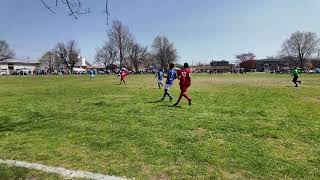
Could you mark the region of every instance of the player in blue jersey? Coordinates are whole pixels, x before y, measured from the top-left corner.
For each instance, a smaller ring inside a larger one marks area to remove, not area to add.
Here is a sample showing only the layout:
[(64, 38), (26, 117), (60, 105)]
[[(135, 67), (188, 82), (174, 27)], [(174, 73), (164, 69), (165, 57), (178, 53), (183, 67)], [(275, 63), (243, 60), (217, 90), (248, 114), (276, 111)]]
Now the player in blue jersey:
[(162, 81), (163, 79), (163, 71), (162, 70), (158, 70), (158, 72), (156, 74), (155, 79), (157, 76), (158, 81), (157, 81), (159, 89), (161, 89), (161, 87), (163, 87)]
[(175, 70), (173, 69), (175, 64), (171, 63), (169, 65), (169, 70), (167, 71), (167, 75), (163, 77), (167, 78), (164, 90), (164, 94), (162, 99), (161, 100), (162, 102), (167, 95), (168, 95), (170, 99), (170, 103), (171, 102), (173, 98), (169, 93), (169, 89), (173, 84), (174, 80), (177, 78), (177, 74)]
[(90, 79), (93, 80), (95, 78), (95, 74), (93, 70), (91, 69), (89, 72)]

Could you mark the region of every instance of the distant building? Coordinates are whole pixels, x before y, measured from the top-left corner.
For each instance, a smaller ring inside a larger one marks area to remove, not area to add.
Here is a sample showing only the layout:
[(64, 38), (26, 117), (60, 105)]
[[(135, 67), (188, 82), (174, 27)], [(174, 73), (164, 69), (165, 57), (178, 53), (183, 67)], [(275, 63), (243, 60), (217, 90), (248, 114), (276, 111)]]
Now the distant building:
[(231, 72), (235, 67), (235, 65), (234, 64), (230, 64), (229, 61), (221, 60), (223, 61), (211, 61), (211, 63), (209, 64), (199, 64), (195, 66), (193, 66), (193, 69), (197, 72), (209, 72), (211, 73), (216, 72), (220, 73), (227, 72)]
[(198, 64), (200, 65), (192, 66), (193, 71), (196, 72), (200, 73), (201, 72), (207, 72), (211, 71), (211, 66), (210, 65)]
[(216, 71), (220, 71), (227, 72), (231, 71), (234, 67), (234, 64), (230, 64), (229, 61), (223, 60), (221, 61), (211, 61), (210, 66), (211, 66), (211, 70)]
[[(288, 71), (288, 70), (293, 68), (294, 67), (299, 67), (300, 65), (300, 63), (298, 59), (261, 59), (256, 61), (257, 71), (261, 72), (278, 71)], [(308, 61), (312, 64), (313, 68), (319, 68), (320, 66), (320, 60), (318, 59), (312, 59)]]
[(11, 58), (13, 59), (8, 59), (4, 61), (0, 61), (0, 75), (6, 75), (19, 74), (20, 72), (24, 74), (33, 74), (34, 70), (38, 67), (40, 63), (39, 64), (38, 60), (26, 59), (17, 59)]
[(76, 63), (75, 67), (77, 68), (81, 68), (85, 69), (89, 66), (91, 66), (91, 62), (90, 64), (87, 60), (86, 62), (86, 59), (80, 56), (78, 57), (79, 59), (78, 63)]
[(210, 65), (213, 66), (229, 66), (229, 62), (225, 60), (221, 60), (223, 61), (211, 61)]

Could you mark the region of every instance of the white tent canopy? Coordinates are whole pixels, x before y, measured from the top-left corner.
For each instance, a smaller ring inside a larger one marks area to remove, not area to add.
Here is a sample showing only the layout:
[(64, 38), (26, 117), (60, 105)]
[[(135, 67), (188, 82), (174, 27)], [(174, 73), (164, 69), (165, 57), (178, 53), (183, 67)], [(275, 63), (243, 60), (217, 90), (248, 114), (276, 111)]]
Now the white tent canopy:
[(73, 72), (78, 73), (85, 73), (87, 71), (85, 69), (81, 68), (73, 68)]

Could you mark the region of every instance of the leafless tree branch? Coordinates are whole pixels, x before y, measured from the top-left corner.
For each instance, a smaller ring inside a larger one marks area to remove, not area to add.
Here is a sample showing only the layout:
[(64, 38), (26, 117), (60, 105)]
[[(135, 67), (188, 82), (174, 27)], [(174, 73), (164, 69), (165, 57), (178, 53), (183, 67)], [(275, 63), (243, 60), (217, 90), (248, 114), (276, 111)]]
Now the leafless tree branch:
[(69, 70), (72, 74), (74, 66), (81, 60), (77, 57), (79, 57), (80, 51), (77, 47), (77, 46), (76, 42), (72, 40), (67, 43), (67, 45), (66, 45), (63, 43), (58, 43), (56, 47), (57, 52), (59, 55), (61, 60)]
[(2, 40), (0, 40), (0, 61), (5, 61), (3, 60), (9, 59), (15, 56), (14, 51), (10, 49), (9, 45), (6, 41)]
[(169, 63), (172, 63), (176, 61), (178, 57), (176, 47), (175, 49), (174, 44), (169, 41), (167, 37), (163, 36), (157, 36), (154, 40), (152, 47), (154, 56), (158, 62), (160, 68), (165, 69), (167, 68)]
[[(81, 15), (90, 13), (90, 9), (83, 9), (82, 6), (82, 2), (79, 0), (61, 0), (62, 3), (65, 7), (69, 13), (69, 15), (75, 17), (73, 18), (78, 19), (78, 15)], [(47, 9), (54, 14), (56, 14), (56, 13), (48, 3), (44, 0), (40, 0)], [(57, 9), (58, 5), (58, 0), (55, 0), (55, 6)]]
[(293, 33), (289, 39), (285, 40), (285, 42), (283, 43), (281, 52), (283, 56), (293, 57), (297, 59), (299, 59), (301, 69), (304, 66), (306, 61), (319, 49), (320, 41), (320, 40), (315, 33), (311, 32), (302, 32), (298, 31), (294, 33)]
[[(51, 7), (47, 5), (47, 3), (42, 0), (40, 0), (47, 9), (54, 14), (56, 14), (56, 12), (52, 10), (52, 8)], [(57, 0), (56, 1), (56, 6), (57, 4)]]

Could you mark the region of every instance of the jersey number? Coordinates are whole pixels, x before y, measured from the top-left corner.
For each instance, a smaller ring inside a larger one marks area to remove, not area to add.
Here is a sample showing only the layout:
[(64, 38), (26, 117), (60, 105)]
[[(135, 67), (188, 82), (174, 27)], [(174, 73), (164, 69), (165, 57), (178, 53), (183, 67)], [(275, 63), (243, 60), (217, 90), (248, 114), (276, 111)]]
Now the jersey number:
[(181, 74), (184, 78), (185, 76), (186, 78), (187, 74), (186, 72), (182, 72)]

